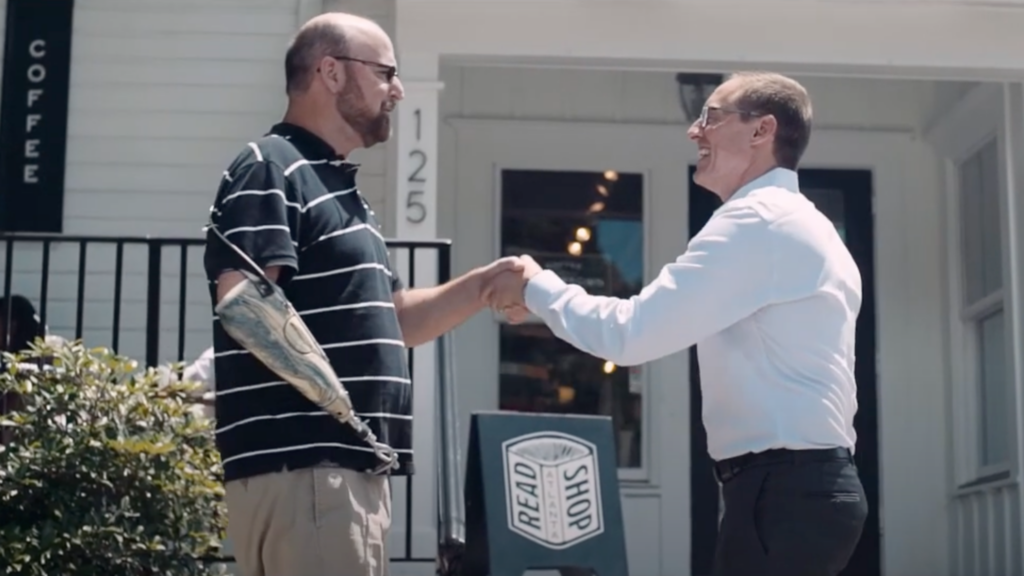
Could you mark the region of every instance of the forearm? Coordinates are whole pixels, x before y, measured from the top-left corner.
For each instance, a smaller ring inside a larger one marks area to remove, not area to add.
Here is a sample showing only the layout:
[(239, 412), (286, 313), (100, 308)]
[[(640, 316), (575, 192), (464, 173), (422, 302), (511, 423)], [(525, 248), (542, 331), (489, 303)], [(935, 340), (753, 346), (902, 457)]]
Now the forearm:
[[(314, 338), (280, 290), (268, 296), (261, 293), (234, 272), (227, 272), (220, 275), (218, 282), (218, 302), (215, 311), (225, 332), (275, 373), (296, 388), (306, 397), (342, 421), (348, 421), (353, 411), (347, 393), (326, 356), (318, 349)], [(290, 331), (291, 337), (285, 336)]]
[(433, 340), (460, 325), (485, 307), (481, 297), (482, 281), (482, 269), (476, 269), (442, 286), (417, 289), (407, 289), (395, 294), (396, 306), (405, 344), (411, 348)]

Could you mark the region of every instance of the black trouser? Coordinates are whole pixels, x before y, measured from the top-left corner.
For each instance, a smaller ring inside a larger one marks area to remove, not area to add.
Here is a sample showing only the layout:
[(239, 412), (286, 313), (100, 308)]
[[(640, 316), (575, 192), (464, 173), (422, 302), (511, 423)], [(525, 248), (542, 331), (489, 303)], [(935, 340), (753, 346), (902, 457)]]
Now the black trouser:
[(719, 529), (715, 557), (715, 576), (835, 576), (846, 566), (860, 538), (868, 511), (868, 505), (851, 453), (845, 449), (826, 450), (776, 450), (746, 455), (716, 463), (715, 474), (722, 486), (725, 511)]

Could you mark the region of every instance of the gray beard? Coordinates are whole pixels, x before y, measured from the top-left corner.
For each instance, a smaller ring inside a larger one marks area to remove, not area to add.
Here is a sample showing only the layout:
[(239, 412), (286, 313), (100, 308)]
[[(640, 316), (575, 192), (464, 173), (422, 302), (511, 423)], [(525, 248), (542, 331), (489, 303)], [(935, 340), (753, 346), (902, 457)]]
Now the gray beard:
[(375, 113), (365, 106), (365, 99), (361, 89), (353, 82), (349, 82), (338, 96), (336, 100), (336, 107), (339, 114), (346, 122), (359, 136), (366, 148), (387, 141), (390, 136), (390, 117), (385, 111), (379, 110)]

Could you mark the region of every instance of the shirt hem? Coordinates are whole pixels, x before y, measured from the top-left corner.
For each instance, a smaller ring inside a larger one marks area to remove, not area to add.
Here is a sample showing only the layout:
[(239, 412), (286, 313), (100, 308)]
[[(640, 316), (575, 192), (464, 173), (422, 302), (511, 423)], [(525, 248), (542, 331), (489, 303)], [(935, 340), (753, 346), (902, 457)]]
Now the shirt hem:
[[(301, 450), (302, 454), (297, 453), (285, 456), (276, 455), (270, 456), (252, 456), (236, 463), (231, 461), (223, 466), (225, 483), (266, 474), (312, 468), (326, 461), (343, 468), (364, 472), (377, 464), (377, 459), (370, 453), (354, 456), (352, 451), (336, 448), (323, 448), (314, 450)], [(411, 455), (401, 454), (399, 458), (399, 468), (391, 473), (390, 476), (412, 476), (416, 472)]]

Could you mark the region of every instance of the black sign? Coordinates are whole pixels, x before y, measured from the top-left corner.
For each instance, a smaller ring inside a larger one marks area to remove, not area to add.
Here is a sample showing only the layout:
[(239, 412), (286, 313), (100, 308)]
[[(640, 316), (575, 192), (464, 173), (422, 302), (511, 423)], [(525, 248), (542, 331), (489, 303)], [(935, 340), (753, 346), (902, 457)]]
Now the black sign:
[(0, 128), (0, 223), (5, 231), (62, 232), (69, 87), (74, 0), (8, 0), (7, 5)]
[(494, 576), (520, 576), (528, 570), (561, 570), (563, 575), (592, 573), (601, 576), (628, 576), (628, 568), (612, 424), (609, 417), (502, 412), (483, 412), (472, 415), (465, 498), (466, 528), (465, 574)]

